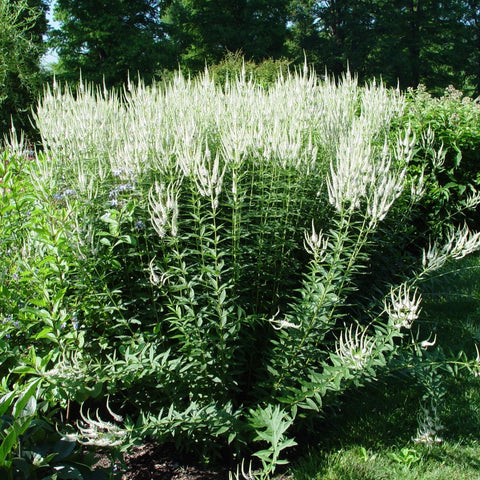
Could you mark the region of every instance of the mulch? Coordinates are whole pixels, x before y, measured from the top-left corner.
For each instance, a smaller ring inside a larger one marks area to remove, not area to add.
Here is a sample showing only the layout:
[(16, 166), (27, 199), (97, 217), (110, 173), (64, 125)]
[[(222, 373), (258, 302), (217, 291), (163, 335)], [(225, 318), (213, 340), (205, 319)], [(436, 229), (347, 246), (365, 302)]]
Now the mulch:
[[(227, 468), (220, 468), (210, 469), (200, 465), (193, 460), (181, 454), (170, 444), (158, 444), (154, 442), (146, 442), (145, 444), (133, 448), (132, 451), (124, 455), (124, 464), (120, 466), (121, 470), (121, 480), (227, 480), (229, 477)], [(95, 468), (108, 467), (110, 462), (108, 457), (99, 454)]]

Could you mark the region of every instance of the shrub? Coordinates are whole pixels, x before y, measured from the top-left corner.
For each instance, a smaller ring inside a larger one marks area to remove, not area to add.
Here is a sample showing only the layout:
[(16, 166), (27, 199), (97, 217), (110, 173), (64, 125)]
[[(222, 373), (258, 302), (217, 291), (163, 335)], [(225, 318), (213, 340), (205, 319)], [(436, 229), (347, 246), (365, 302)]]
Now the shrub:
[[(29, 171), (28, 205), (0, 218), (17, 247), (14, 260), (2, 255), (6, 284), (17, 287), (3, 294), (2, 359), (15, 369), (7, 384), (40, 376), (49, 384), (42, 396), (52, 405), (77, 411), (80, 403), (95, 404), (110, 395), (112, 407), (126, 418), (111, 413), (116, 423), (92, 421), (76, 435), (91, 444), (119, 443), (149, 436), (176, 440), (181, 447), (203, 453), (205, 459), (228, 450), (232, 457), (255, 452), (268, 476), (282, 461), (283, 450), (294, 445), (294, 436), (347, 389), (356, 388), (387, 371), (391, 361), (422, 363), (421, 342), (405, 342), (419, 313), (421, 297), (415, 286), (434, 269), (479, 247), (479, 236), (466, 229), (451, 230), (444, 245), (433, 242), (424, 250), (413, 250), (408, 262), (389, 262), (390, 273), (372, 284), (362, 281), (368, 271), (374, 278), (379, 255), (400, 222), (408, 225), (417, 190), (404, 188), (422, 181), (407, 174), (415, 142), (409, 130), (392, 132), (392, 126), (404, 112), (405, 100), (399, 93), (374, 84), (360, 88), (352, 76), (321, 81), (308, 72), (281, 77), (268, 90), (242, 77), (219, 88), (208, 74), (192, 82), (179, 74), (170, 84), (150, 87), (128, 85), (124, 98), (83, 85), (75, 93), (55, 87), (46, 91), (35, 117), (46, 149)], [(416, 241), (415, 234), (400, 226), (404, 235), (395, 240), (400, 247)], [(3, 186), (3, 203), (10, 212), (17, 199)], [(29, 227), (13, 228), (20, 217)], [(38, 360), (33, 360), (28, 345), (34, 348)]]
[(238, 77), (243, 75), (248, 79), (252, 79), (260, 85), (266, 87), (275, 84), (279, 75), (288, 75), (289, 71), (289, 67), (291, 62), (286, 59), (275, 60), (273, 59), (267, 59), (258, 63), (251, 61), (245, 59), (241, 51), (235, 52), (228, 52), (220, 63), (210, 66), (208, 70), (214, 79), (218, 84), (223, 85), (228, 81), (235, 81)]
[(480, 183), (478, 168), (480, 160), (480, 104), (449, 86), (441, 98), (432, 97), (421, 85), (418, 89), (409, 91), (406, 97), (407, 105), (402, 122), (411, 126), (417, 140), (415, 148), (416, 152), (409, 167), (412, 172), (421, 172), (424, 178), (424, 191), (423, 200), (418, 203), (417, 224), (419, 228), (441, 234), (440, 228), (445, 223), (442, 219), (449, 218), (449, 223), (459, 225), (465, 222), (478, 231), (480, 219), (476, 208), (478, 204), (476, 196)]

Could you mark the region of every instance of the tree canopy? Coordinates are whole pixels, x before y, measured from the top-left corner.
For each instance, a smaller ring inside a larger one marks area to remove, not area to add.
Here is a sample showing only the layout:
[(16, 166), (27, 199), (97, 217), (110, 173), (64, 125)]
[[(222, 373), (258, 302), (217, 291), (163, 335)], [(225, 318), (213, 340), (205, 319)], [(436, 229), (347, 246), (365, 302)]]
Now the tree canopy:
[(425, 84), (428, 90), (438, 94), (451, 84), (470, 95), (480, 95), (480, 6), (477, 0), (360, 0), (353, 2), (345, 0), (55, 0), (0, 0), (0, 128), (4, 133), (13, 118), (19, 127), (28, 128), (28, 113), (41, 87), (40, 59), (46, 48), (44, 41), (47, 31), (45, 12), (52, 5), (58, 26), (48, 33), (48, 46), (55, 49), (60, 57), (54, 71), (60, 79), (76, 82), (80, 77), (109, 86), (122, 85), (127, 78), (138, 75), (148, 83), (165, 72), (181, 68), (195, 74), (207, 65), (218, 64), (228, 55), (241, 53), (247, 61), (260, 62), (265, 59), (283, 59), (289, 63), (303, 63), (305, 59), (319, 71), (339, 75), (348, 68), (363, 80), (381, 77), (387, 85), (405, 88)]
[(398, 82), (402, 88), (424, 83), (431, 89), (442, 89), (451, 84), (472, 90), (476, 81), (478, 94), (479, 44), (480, 11), (476, 1), (449, 0), (442, 2), (431, 0), (362, 0), (355, 2), (344, 0), (293, 0), (292, 4), (292, 27), (289, 53), (298, 60), (306, 54), (308, 59), (320, 67), (324, 66), (331, 72), (337, 74), (345, 70), (348, 63), (350, 69), (364, 78), (380, 76), (388, 83), (394, 85)]
[(59, 70), (64, 76), (78, 79), (80, 70), (87, 79), (98, 82), (104, 82), (109, 86), (124, 82), (129, 74), (135, 75), (139, 73), (147, 81), (151, 80), (159, 66), (168, 63), (168, 49), (165, 44), (165, 36), (160, 18), (163, 2), (156, 0), (57, 0), (55, 7), (55, 19), (60, 22), (60, 27), (51, 32), (50, 45), (57, 50), (60, 60)]
[(28, 115), (41, 85), (40, 66), (40, 58), (44, 52), (43, 36), (46, 32), (47, 26), (45, 14), (46, 6), (42, 0), (0, 0), (0, 136), (6, 133), (13, 123), (15, 127), (25, 130), (30, 130)]
[(242, 51), (247, 59), (260, 60), (267, 58), (278, 58), (286, 52), (284, 48), (287, 35), (288, 3), (284, 0), (172, 0), (165, 10), (163, 19), (180, 64), (196, 69), (205, 67), (205, 62), (219, 62), (226, 52)]
[(424, 83), (431, 90), (442, 90), (449, 84), (466, 89), (468, 93), (480, 93), (480, 8), (476, 0), (361, 0), (354, 2), (347, 0), (128, 0), (57, 0), (54, 13), (61, 26), (51, 33), (50, 44), (59, 52), (60, 70), (65, 76), (78, 79), (80, 70), (86, 78), (111, 85), (123, 82), (129, 72), (134, 76), (138, 71), (148, 83), (159, 72), (180, 66), (194, 72), (203, 69), (206, 64), (218, 63), (228, 53), (241, 51), (247, 60), (259, 61), (269, 58), (287, 58), (302, 63), (305, 58), (317, 68), (337, 75), (348, 68), (362, 79), (381, 76), (386, 83), (404, 88)]

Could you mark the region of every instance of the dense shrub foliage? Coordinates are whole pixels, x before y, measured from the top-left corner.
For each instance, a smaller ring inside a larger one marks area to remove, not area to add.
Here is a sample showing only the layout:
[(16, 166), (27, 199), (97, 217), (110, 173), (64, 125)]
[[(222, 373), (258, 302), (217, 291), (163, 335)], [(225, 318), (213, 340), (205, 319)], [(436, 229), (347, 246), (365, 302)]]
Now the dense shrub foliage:
[(260, 86), (267, 87), (276, 83), (277, 78), (281, 75), (287, 75), (292, 62), (287, 59), (267, 59), (257, 63), (246, 60), (241, 51), (235, 52), (228, 52), (220, 62), (208, 68), (209, 73), (218, 84), (223, 85), (243, 75), (248, 79), (254, 79)]
[(8, 133), (13, 122), (17, 129), (22, 129), (32, 135), (34, 134), (29, 116), (42, 88), (42, 78), (39, 63), (40, 58), (46, 49), (43, 45), (42, 36), (46, 34), (47, 28), (47, 22), (45, 16), (46, 5), (41, 0), (0, 0), (0, 136), (3, 140), (4, 135)]
[[(193, 82), (179, 75), (169, 84), (160, 86), (127, 85), (123, 97), (83, 85), (75, 92), (55, 86), (40, 101), (36, 118), (45, 151), (30, 159), (19, 144), (6, 150), (1, 164), (0, 351), (4, 411), (15, 419), (25, 410), (20, 398), (34, 398), (53, 422), (61, 418), (66, 441), (123, 447), (146, 436), (177, 441), (178, 445), (209, 458), (225, 454), (235, 461), (252, 453), (260, 459), (265, 477), (283, 462), (282, 451), (295, 444), (295, 437), (348, 389), (356, 388), (388, 372), (390, 366), (422, 365), (430, 342), (411, 334), (420, 311), (419, 282), (451, 258), (460, 258), (479, 247), (479, 236), (433, 212), (421, 231), (416, 229), (417, 213), (425, 198), (426, 169), (444, 156), (433, 140), (420, 153), (419, 146), (434, 136), (433, 127), (407, 123), (409, 102), (398, 92), (375, 84), (359, 87), (354, 77), (321, 80), (310, 72), (282, 77), (267, 89), (244, 76), (218, 87), (208, 74)], [(16, 439), (6, 444), (0, 464), (8, 467)], [(479, 198), (473, 194), (466, 200), (473, 209)], [(458, 364), (475, 368), (476, 363), (462, 359)], [(96, 417), (88, 408), (104, 406)], [(460, 194), (452, 209), (467, 198)]]
[(451, 222), (459, 224), (465, 221), (477, 231), (480, 226), (478, 214), (469, 203), (469, 199), (475, 195), (480, 185), (479, 163), (480, 159), (480, 104), (451, 87), (447, 88), (443, 96), (439, 98), (432, 97), (421, 85), (417, 90), (410, 90), (407, 94), (407, 108), (404, 120), (410, 124), (418, 139), (416, 157), (411, 166), (412, 169), (421, 170), (424, 177), (425, 191), (424, 199), (421, 203), (421, 215), (431, 228), (441, 218), (449, 218)]

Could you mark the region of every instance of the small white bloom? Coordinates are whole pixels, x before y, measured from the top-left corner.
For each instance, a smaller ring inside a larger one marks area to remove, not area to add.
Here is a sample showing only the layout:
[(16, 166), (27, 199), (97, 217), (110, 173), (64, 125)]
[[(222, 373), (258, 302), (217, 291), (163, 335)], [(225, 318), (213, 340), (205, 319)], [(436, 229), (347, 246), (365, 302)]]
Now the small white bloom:
[(438, 416), (436, 407), (432, 405), (430, 410), (422, 406), (421, 409), (422, 410), (418, 417), (419, 428), (418, 426), (416, 437), (412, 439), (415, 443), (433, 444), (442, 442), (444, 439), (437, 434), (445, 428), (440, 422), (440, 420)]
[(425, 270), (435, 270), (439, 268), (446, 262), (447, 258), (445, 255), (441, 255), (437, 244), (435, 243), (429, 245), (428, 250), (423, 249), (422, 260), (422, 265)]
[(204, 152), (195, 158), (194, 169), (195, 176), (194, 179), (198, 189), (199, 193), (203, 196), (209, 197), (213, 199), (213, 204), (214, 208), (218, 208), (218, 198), (221, 192), (226, 166), (220, 171), (220, 157), (218, 153), (214, 156), (212, 163), (212, 155), (207, 145), (206, 144)]
[(355, 370), (361, 370), (367, 365), (376, 346), (374, 337), (367, 335), (367, 329), (363, 329), (358, 325), (354, 330), (352, 324), (349, 328), (344, 330), (341, 334), (336, 346), (336, 354), (348, 365)]
[(178, 186), (174, 184), (171, 184), (167, 186), (156, 182), (154, 187), (150, 191), (149, 199), (150, 215), (153, 226), (158, 235), (162, 238), (167, 234), (167, 227), (169, 227), (171, 235), (175, 237), (178, 231), (177, 225), (178, 213)]
[[(127, 435), (127, 431), (115, 424), (111, 422), (104, 421), (100, 419), (98, 411), (96, 413), (96, 419), (91, 418), (88, 411), (86, 416), (81, 407), (80, 411), (81, 421), (77, 423), (78, 432), (71, 437), (83, 445), (88, 445), (100, 447), (110, 447), (122, 445)], [(117, 422), (123, 418), (112, 413), (107, 400), (107, 409), (112, 415)]]
[(280, 330), (284, 328), (290, 328), (299, 329), (300, 325), (289, 321), (285, 319), (281, 319), (277, 320), (276, 317), (279, 315), (280, 311), (279, 309), (277, 312), (269, 321), (272, 325), (272, 327), (276, 330)]
[(425, 169), (423, 166), (420, 176), (413, 180), (411, 184), (411, 197), (414, 202), (420, 200), (423, 196), (425, 192)]
[(474, 372), (475, 377), (479, 377), (480, 375), (480, 353), (478, 345), (476, 343), (475, 347), (477, 352), (477, 354), (475, 361)]
[(155, 256), (150, 262), (148, 267), (150, 275), (149, 274), (149, 279), (152, 285), (161, 286), (163, 286), (169, 277), (166, 273), (162, 273), (158, 271), (155, 266)]
[(44, 376), (48, 378), (54, 379), (61, 382), (66, 383), (73, 381), (79, 381), (83, 379), (87, 376), (85, 369), (81, 360), (77, 359), (75, 354), (71, 360), (66, 358), (57, 363), (54, 368), (49, 370), (44, 373)]
[(412, 297), (408, 286), (405, 282), (401, 286), (391, 290), (390, 297), (390, 305), (386, 305), (386, 310), (389, 316), (390, 320), (396, 328), (405, 328), (410, 329), (413, 322), (418, 318), (420, 311), (421, 295), (417, 295), (417, 290), (414, 291)]
[(316, 232), (313, 220), (312, 221), (312, 231), (310, 235), (306, 232), (305, 233), (304, 246), (307, 252), (313, 255), (320, 257), (324, 257), (328, 244), (328, 240), (323, 237), (322, 231)]
[(428, 250), (423, 252), (422, 264), (425, 271), (432, 271), (441, 268), (449, 258), (460, 259), (480, 249), (480, 232), (471, 232), (466, 224), (464, 227), (460, 227), (455, 230), (451, 230), (444, 245), (440, 246), (437, 242), (430, 244)]
[(397, 140), (396, 153), (397, 158), (401, 160), (406, 163), (409, 163), (412, 157), (413, 157), (415, 141), (415, 134), (412, 134), (410, 124), (405, 132), (403, 139), (400, 136)]
[(434, 338), (432, 341), (429, 341), (428, 339), (421, 342), (420, 345), (422, 348), (426, 349), (430, 347), (435, 345), (436, 344), (437, 336), (436, 334)]
[(470, 195), (466, 198), (465, 203), (466, 208), (471, 209), (475, 208), (476, 207), (480, 204), (480, 192), (475, 192), (474, 194)]

